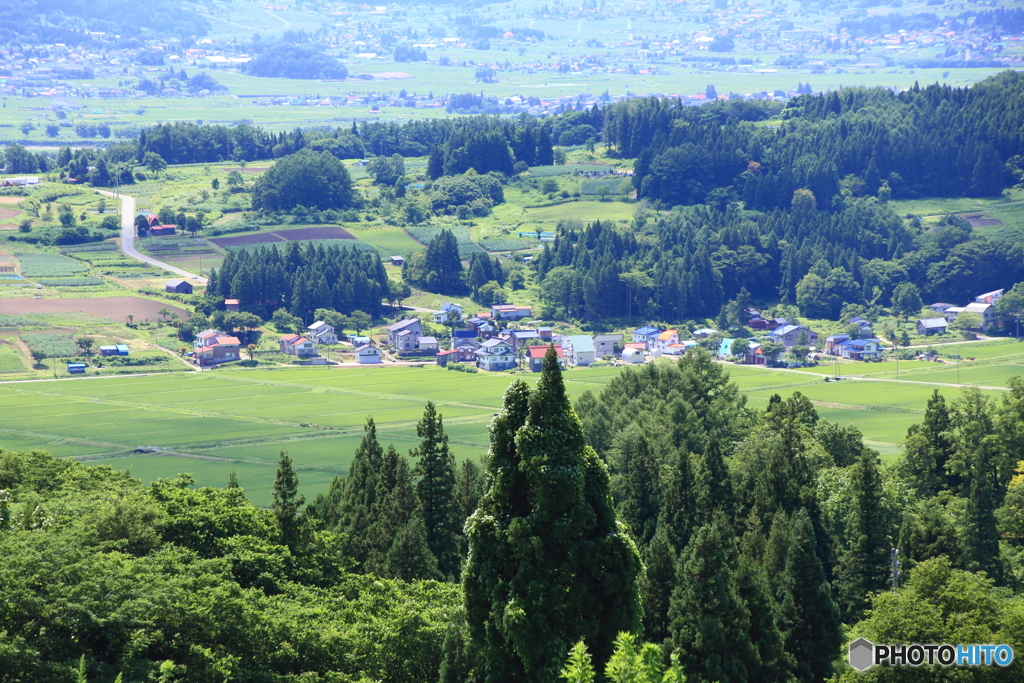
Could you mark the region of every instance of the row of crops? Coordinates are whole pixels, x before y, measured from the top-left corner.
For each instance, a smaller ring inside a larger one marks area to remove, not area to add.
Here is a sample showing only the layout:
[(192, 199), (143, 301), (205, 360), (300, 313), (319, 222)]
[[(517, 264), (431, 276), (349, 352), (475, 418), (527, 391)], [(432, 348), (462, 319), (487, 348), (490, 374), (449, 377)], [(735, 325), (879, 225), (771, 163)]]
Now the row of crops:
[(16, 252), (15, 255), (21, 263), (23, 276), (34, 278), (41, 277), (70, 277), (87, 271), (91, 268), (87, 263), (58, 254), (50, 253), (24, 252)]

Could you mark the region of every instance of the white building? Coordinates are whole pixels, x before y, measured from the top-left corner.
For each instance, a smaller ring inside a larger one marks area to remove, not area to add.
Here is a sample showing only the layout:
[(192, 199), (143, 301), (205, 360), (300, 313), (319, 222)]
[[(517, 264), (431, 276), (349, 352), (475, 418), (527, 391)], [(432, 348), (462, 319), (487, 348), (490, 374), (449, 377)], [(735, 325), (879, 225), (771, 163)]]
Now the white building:
[(316, 343), (332, 345), (338, 343), (338, 338), (334, 328), (330, 325), (323, 321), (317, 321), (306, 328), (309, 330), (309, 337)]

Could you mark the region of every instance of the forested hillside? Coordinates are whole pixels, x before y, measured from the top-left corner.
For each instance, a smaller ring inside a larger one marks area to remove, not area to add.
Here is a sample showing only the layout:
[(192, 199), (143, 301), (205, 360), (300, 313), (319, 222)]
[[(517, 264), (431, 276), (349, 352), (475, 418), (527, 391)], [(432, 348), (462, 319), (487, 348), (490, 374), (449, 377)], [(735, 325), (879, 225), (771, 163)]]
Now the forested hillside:
[[(406, 456), (380, 443), (371, 418), (348, 473), (309, 505), (297, 494), (298, 476), (287, 454), (280, 455), (272, 509), (254, 508), (232, 476), (226, 488), (194, 488), (188, 474), (146, 486), (126, 474), (35, 453), (0, 452), (0, 581), (5, 599), (0, 612), (0, 681), (361, 681), (445, 683), (593, 681), (596, 670), (615, 682), (656, 683), (689, 681), (819, 683), (829, 679), (883, 681), (940, 680), (942, 670), (959, 680), (1016, 681), (1022, 674), (1019, 660), (1006, 669), (877, 669), (858, 675), (843, 663), (845, 643), (861, 635), (877, 642), (1003, 643), (1024, 648), (1024, 385), (1018, 377), (998, 401), (971, 389), (949, 402), (937, 390), (907, 437), (905, 458), (884, 467), (856, 429), (824, 421), (804, 396), (773, 397), (764, 411), (752, 409), (722, 366), (699, 348), (676, 362), (625, 370), (598, 393), (585, 393), (570, 407), (553, 349), (536, 388), (514, 380), (492, 425), (488, 461), (456, 465), (440, 413), (429, 402), (415, 431), (421, 442)], [(898, 548), (902, 562), (899, 590), (891, 590), (890, 548)]]
[(311, 323), (312, 312), (318, 308), (330, 308), (346, 314), (359, 310), (374, 316), (380, 315), (382, 300), (389, 299), (389, 280), (378, 255), (337, 246), (326, 247), (312, 243), (304, 246), (296, 242), (289, 242), (282, 252), (275, 245), (248, 250), (230, 250), (220, 270), (212, 269), (207, 290), (208, 298), (219, 304), (224, 298), (235, 298), (241, 302), (242, 310), (267, 319), (279, 308), (285, 308), (292, 314)]
[(1024, 279), (1024, 245), (1008, 240), (975, 236), (967, 221), (950, 216), (940, 232), (924, 232), (912, 222), (906, 222), (873, 197), (849, 198), (840, 211), (819, 211), (809, 202), (784, 212), (750, 213), (704, 205), (678, 208), (666, 215), (641, 212), (634, 218), (635, 231), (619, 231), (598, 222), (578, 230), (564, 229), (534, 262), (541, 284), (541, 297), (556, 316), (571, 310), (584, 319), (621, 318), (638, 315), (648, 319), (675, 321), (717, 316), (725, 303), (741, 298), (774, 299), (799, 305), (803, 316), (838, 319), (845, 305), (889, 306), (897, 284), (911, 283), (923, 298), (956, 301)]

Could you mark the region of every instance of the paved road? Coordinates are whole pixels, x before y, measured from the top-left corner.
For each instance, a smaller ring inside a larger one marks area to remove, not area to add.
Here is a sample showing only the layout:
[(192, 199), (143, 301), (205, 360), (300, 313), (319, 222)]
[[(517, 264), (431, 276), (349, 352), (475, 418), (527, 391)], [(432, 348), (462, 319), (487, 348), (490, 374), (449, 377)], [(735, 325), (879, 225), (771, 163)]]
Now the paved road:
[[(135, 247), (135, 227), (136, 205), (135, 198), (121, 193), (122, 211), (121, 251), (129, 257), (168, 271), (181, 276), (195, 280), (200, 283), (207, 284), (208, 280), (205, 278), (172, 265), (142, 254)], [(116, 194), (106, 191), (98, 191), (104, 195), (114, 198)]]

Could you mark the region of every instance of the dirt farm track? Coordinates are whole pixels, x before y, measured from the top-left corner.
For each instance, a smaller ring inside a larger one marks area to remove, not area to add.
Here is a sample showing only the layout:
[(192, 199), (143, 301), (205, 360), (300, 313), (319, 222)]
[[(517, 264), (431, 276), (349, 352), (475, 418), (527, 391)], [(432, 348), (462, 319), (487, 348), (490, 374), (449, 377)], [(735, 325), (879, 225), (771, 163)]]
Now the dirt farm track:
[(155, 301), (132, 297), (109, 297), (103, 298), (57, 299), (0, 299), (0, 314), (11, 315), (34, 313), (56, 313), (81, 312), (123, 323), (127, 315), (133, 315), (136, 321), (140, 321), (145, 319), (156, 320), (160, 317), (158, 311), (165, 307), (178, 314), (182, 322), (188, 319), (188, 313), (180, 308)]

